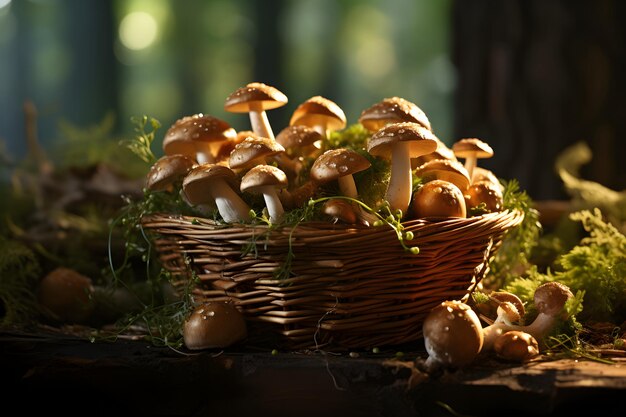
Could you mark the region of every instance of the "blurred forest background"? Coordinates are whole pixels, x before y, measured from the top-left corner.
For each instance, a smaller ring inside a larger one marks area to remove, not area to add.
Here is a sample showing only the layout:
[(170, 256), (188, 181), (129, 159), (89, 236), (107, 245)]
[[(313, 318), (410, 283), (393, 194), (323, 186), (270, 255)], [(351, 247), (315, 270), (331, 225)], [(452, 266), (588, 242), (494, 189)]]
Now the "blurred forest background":
[(336, 102), (345, 111), (349, 124), (356, 123), (361, 111), (385, 97), (400, 96), (416, 103), (426, 112), (438, 137), (449, 145), (463, 137), (479, 137), (492, 145), (496, 156), (483, 164), (504, 179), (517, 178), (534, 200), (565, 198), (563, 187), (553, 168), (556, 157), (569, 145), (585, 140), (594, 154), (581, 175), (617, 190), (625, 189), (626, 81), (626, 3), (616, 0), (585, 1), (547, 0), (412, 0), (108, 0), (0, 0), (0, 144), (4, 167), (18, 164), (28, 151), (28, 130), (24, 103), (33, 103), (37, 116), (37, 138), (45, 150), (58, 159), (71, 140), (87, 142), (96, 155), (133, 134), (131, 116), (149, 115), (162, 123), (153, 149), (158, 153), (164, 132), (177, 118), (196, 113), (208, 113), (225, 120), (238, 130), (248, 129), (248, 117), (223, 111), (223, 102), (229, 94), (252, 80), (274, 85), (288, 96), (290, 104), (267, 114), (276, 132), (286, 125), (295, 106), (313, 95), (322, 95)]

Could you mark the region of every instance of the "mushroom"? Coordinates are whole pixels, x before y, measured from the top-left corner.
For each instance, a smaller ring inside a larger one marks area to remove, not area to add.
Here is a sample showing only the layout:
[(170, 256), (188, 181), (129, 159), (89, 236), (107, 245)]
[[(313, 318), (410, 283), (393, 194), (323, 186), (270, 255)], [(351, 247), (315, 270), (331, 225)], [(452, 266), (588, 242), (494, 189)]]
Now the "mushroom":
[(223, 349), (231, 346), (243, 340), (247, 337), (247, 327), (245, 319), (242, 313), (231, 302), (217, 301), (212, 301), (201, 304), (194, 309), (183, 325), (183, 340), (186, 347), (191, 350), (199, 350), (217, 348)]
[[(285, 127), (276, 137), (276, 141), (285, 148), (285, 154), (278, 154), (284, 157), (277, 161), (279, 166), (284, 170), (288, 170), (289, 173), (293, 173), (297, 177), (301, 172), (305, 158), (313, 158), (317, 156), (319, 149), (316, 144), (323, 140), (323, 136), (319, 132), (312, 128), (304, 125), (295, 125)], [(288, 156), (289, 160), (285, 160)]]
[(497, 337), (506, 332), (512, 329), (517, 325), (513, 324), (521, 319), (521, 315), (514, 303), (507, 301), (499, 302), (497, 309), (497, 317), (493, 323), (483, 328), (484, 341), (483, 348), (486, 351), (492, 350)]
[(236, 138), (236, 132), (227, 122), (212, 116), (200, 113), (191, 116), (187, 116), (178, 120), (169, 128), (164, 137), (162, 147), (166, 155), (182, 154), (192, 158), (199, 164), (206, 163), (211, 163), (215, 161), (215, 155), (222, 143)]
[(477, 159), (491, 158), (494, 153), (492, 148), (486, 143), (477, 138), (463, 138), (453, 144), (452, 149), (457, 158), (465, 158), (465, 167), (471, 179), (473, 175), (473, 171), (477, 164)]
[(257, 165), (264, 165), (268, 163), (271, 156), (284, 152), (285, 148), (274, 140), (266, 137), (253, 136), (249, 136), (235, 146), (229, 157), (228, 164), (231, 169), (236, 170), (245, 170)]
[(458, 161), (452, 149), (448, 147), (445, 143), (436, 137), (434, 138), (437, 142), (437, 146), (436, 150), (428, 154), (412, 159), (412, 169), (415, 169), (421, 165), (432, 160), (441, 160)]
[[(511, 324), (513, 315), (507, 315), (509, 311), (503, 311), (499, 313), (499, 317), (494, 324), (488, 326), (484, 329), (485, 335), (485, 349), (492, 349), (496, 338), (500, 334), (513, 330), (519, 330), (528, 333), (534, 337), (541, 348), (545, 343), (545, 338), (553, 329), (558, 322), (567, 319), (564, 309), (567, 300), (573, 297), (571, 290), (565, 285), (554, 281), (550, 281), (541, 285), (535, 290), (534, 297), (534, 304), (538, 314), (530, 325), (519, 325)], [(500, 307), (507, 304), (513, 305), (513, 303), (507, 302), (502, 302)], [(511, 311), (510, 306), (505, 308)]]
[(258, 82), (254, 82), (238, 89), (226, 98), (224, 108), (226, 111), (236, 113), (249, 113), (252, 131), (259, 136), (274, 140), (274, 135), (270, 124), (268, 120), (266, 110), (278, 108), (287, 104), (288, 100), (286, 96), (280, 91), (274, 87)]
[(64, 323), (79, 324), (84, 324), (91, 316), (94, 310), (94, 304), (92, 298), (94, 291), (94, 287), (90, 278), (80, 273), (73, 269), (65, 267), (57, 267), (45, 275), (39, 283), (36, 292), (38, 302), (45, 312), (49, 314), (54, 318)]
[(416, 123), (397, 123), (385, 126), (372, 135), (367, 144), (367, 149), (370, 154), (391, 160), (391, 173), (385, 197), (393, 211), (400, 210), (405, 214), (409, 205), (412, 192), (412, 178), (411, 159), (436, 151), (437, 143), (431, 131)]
[(481, 324), (477, 315), (466, 303), (456, 300), (442, 302), (433, 308), (426, 317), (422, 326), (425, 348), (429, 356), (424, 364), (428, 370), (434, 370), (440, 367), (459, 368), (469, 365), (480, 354), (483, 344), (483, 336)]
[(475, 183), (479, 182), (484, 181), (490, 182), (496, 185), (502, 189), (502, 185), (499, 180), (497, 176), (490, 170), (479, 166), (475, 166), (473, 172), (471, 179), (471, 183)]
[(503, 195), (501, 187), (491, 182), (485, 181), (481, 181), (472, 184), (464, 193), (467, 208), (469, 209), (481, 207), (483, 211), (488, 213), (501, 211), (503, 208)]
[(188, 203), (194, 206), (200, 206), (201, 210), (205, 204), (215, 204), (221, 216), (225, 222), (230, 223), (244, 221), (249, 218), (250, 206), (231, 188), (236, 186), (237, 176), (230, 168), (221, 164), (203, 164), (192, 169), (183, 181), (183, 191)]
[(293, 113), (289, 123), (290, 126), (298, 125), (302, 125), (310, 127), (316, 130), (326, 139), (330, 137), (331, 132), (345, 128), (347, 123), (346, 117), (342, 109), (334, 102), (321, 96), (314, 96), (299, 105)]
[(287, 178), (284, 172), (278, 168), (270, 165), (257, 165), (249, 170), (242, 178), (240, 189), (243, 192), (260, 193), (263, 195), (271, 223), (277, 223), (284, 213), (284, 209), (278, 194), (277, 189), (282, 188), (286, 188), (288, 184)]
[(146, 179), (146, 188), (152, 191), (163, 191), (172, 192), (176, 184), (181, 183), (183, 179), (193, 167), (195, 164), (193, 160), (185, 155), (178, 154), (166, 155), (161, 157), (151, 166)]
[(397, 97), (383, 98), (383, 100), (362, 111), (358, 121), (368, 130), (373, 133), (379, 130), (389, 124), (407, 122), (417, 123), (431, 131), (431, 125), (425, 113), (415, 104), (403, 98)]
[(435, 179), (444, 180), (455, 184), (463, 193), (470, 186), (470, 178), (464, 166), (458, 161), (446, 159), (434, 159), (423, 164), (417, 167), (414, 172), (416, 176), (420, 178), (424, 183)]
[(494, 343), (494, 351), (498, 357), (509, 361), (520, 362), (525, 362), (540, 354), (539, 353), (539, 346), (537, 340), (530, 334), (522, 331), (514, 330), (502, 334), (497, 337)]
[(413, 196), (411, 204), (411, 217), (415, 218), (436, 217), (453, 217), (466, 218), (466, 208), (464, 196), (457, 186), (450, 182), (442, 180), (432, 180), (420, 186), (416, 191)]
[(354, 206), (347, 201), (343, 199), (328, 199), (324, 204), (322, 208), (322, 212), (327, 215), (331, 217), (335, 222), (341, 222), (349, 224), (355, 224), (357, 221), (357, 215), (354, 209)]

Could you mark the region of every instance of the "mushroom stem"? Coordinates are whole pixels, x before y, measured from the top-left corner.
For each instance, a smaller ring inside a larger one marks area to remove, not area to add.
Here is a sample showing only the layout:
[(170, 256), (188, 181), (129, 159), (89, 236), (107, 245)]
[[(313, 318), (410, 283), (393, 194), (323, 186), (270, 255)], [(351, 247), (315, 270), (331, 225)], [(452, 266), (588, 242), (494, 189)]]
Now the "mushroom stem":
[(211, 189), (212, 196), (214, 197), (216, 205), (221, 216), (226, 222), (231, 223), (248, 219), (250, 208), (236, 192), (227, 184), (223, 181), (216, 181)]
[(261, 103), (252, 103), (249, 114), (251, 125), (253, 132), (259, 136), (275, 140), (275, 136), (274, 135), (265, 110), (263, 108)]
[(211, 150), (201, 149), (197, 149), (196, 152), (196, 162), (199, 164), (203, 164), (214, 163), (215, 159), (210, 151)]
[(393, 211), (400, 210), (404, 213), (407, 211), (410, 201), (412, 189), (412, 174), (409, 154), (410, 148), (409, 142), (399, 142), (392, 145), (391, 166), (391, 173), (389, 182), (385, 197)]
[(473, 174), (473, 171), (477, 164), (477, 158), (474, 156), (468, 156), (465, 160), (464, 166), (465, 168), (468, 173), (469, 178), (471, 179)]
[(258, 189), (262, 194), (272, 223), (278, 222), (284, 213), (284, 209), (275, 187), (273, 186), (263, 186)]

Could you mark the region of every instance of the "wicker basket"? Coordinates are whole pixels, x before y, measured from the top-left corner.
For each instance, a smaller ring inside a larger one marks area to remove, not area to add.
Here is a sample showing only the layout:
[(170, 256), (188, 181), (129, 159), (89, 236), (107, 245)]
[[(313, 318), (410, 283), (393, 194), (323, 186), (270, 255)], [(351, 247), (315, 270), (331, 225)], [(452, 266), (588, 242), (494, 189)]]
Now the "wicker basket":
[[(447, 299), (465, 299), (485, 275), (490, 260), (500, 246), (505, 233), (523, 220), (521, 212), (504, 211), (464, 219), (414, 220), (404, 223), (405, 230), (414, 232), (414, 240), (406, 244), (419, 246), (420, 254), (414, 255), (403, 249), (394, 230), (387, 226), (373, 227), (340, 225), (331, 223), (311, 222), (271, 231), (266, 226), (224, 225), (207, 219), (164, 214), (153, 214), (142, 219), (143, 227), (151, 236), (163, 266), (173, 274), (175, 286), (186, 286), (193, 273), (199, 277), (199, 283), (193, 285), (194, 301), (232, 300), (240, 309), (249, 321), (249, 342), (293, 349), (363, 349), (404, 344), (421, 338), (422, 321), (432, 307)], [(290, 260), (289, 276), (276, 278), (275, 272), (285, 265), (290, 248), (293, 256)], [(257, 251), (246, 252), (252, 241)]]

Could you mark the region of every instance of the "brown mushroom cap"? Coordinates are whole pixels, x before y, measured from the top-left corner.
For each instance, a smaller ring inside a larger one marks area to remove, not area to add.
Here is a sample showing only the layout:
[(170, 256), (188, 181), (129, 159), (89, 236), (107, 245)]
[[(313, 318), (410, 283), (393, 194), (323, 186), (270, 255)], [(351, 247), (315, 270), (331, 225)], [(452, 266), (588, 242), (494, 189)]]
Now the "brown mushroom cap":
[(416, 191), (413, 196), (410, 208), (413, 218), (438, 217), (454, 217), (465, 218), (467, 213), (463, 194), (458, 187), (450, 182), (442, 180), (432, 180), (420, 186)]
[(515, 307), (520, 316), (523, 317), (526, 313), (524, 304), (520, 298), (516, 295), (512, 293), (505, 291), (494, 291), (489, 294), (489, 298), (499, 305), (500, 304), (506, 302), (512, 303)]
[(155, 191), (159, 191), (170, 190), (173, 184), (182, 180), (194, 166), (194, 161), (185, 155), (178, 154), (166, 155), (161, 157), (151, 166), (146, 179), (146, 188)]
[(537, 341), (531, 334), (517, 330), (510, 330), (496, 337), (494, 344), (494, 350), (497, 356), (506, 360), (518, 362), (526, 362), (539, 354), (539, 346)]
[(488, 212), (500, 212), (503, 208), (503, 194), (500, 186), (488, 181), (480, 181), (471, 185), (464, 192), (467, 208), (471, 208), (476, 207), (483, 203), (485, 204), (485, 210)]
[(276, 141), (285, 148), (287, 153), (292, 156), (303, 156), (308, 154), (312, 151), (318, 149), (313, 145), (317, 142), (323, 140), (322, 135), (317, 131), (309, 126), (301, 125), (292, 125), (287, 127), (280, 131), (276, 137)]
[(427, 182), (436, 179), (448, 181), (456, 185), (461, 191), (465, 191), (469, 187), (470, 183), (469, 175), (463, 164), (455, 160), (441, 159), (436, 159), (427, 162), (416, 168), (414, 172), (416, 176), (421, 178), (423, 182)]
[(184, 323), (183, 328), (183, 338), (185, 346), (191, 350), (198, 350), (214, 348), (226, 348), (246, 338), (247, 336), (247, 327), (245, 319), (243, 315), (232, 303), (217, 301), (213, 301), (202, 304), (195, 308), (189, 317)]
[(409, 158), (415, 158), (433, 152), (437, 149), (437, 139), (431, 131), (416, 123), (409, 122), (405, 123), (399, 123), (389, 124), (385, 126), (372, 135), (367, 144), (367, 150), (371, 155), (383, 157), (387, 159), (391, 159), (391, 149), (392, 145), (398, 142), (407, 142), (410, 144), (409, 153)]
[(369, 168), (371, 164), (367, 158), (353, 150), (345, 148), (339, 148), (326, 151), (315, 160), (311, 168), (310, 177), (314, 182), (321, 183), (325, 183), (339, 179), (339, 178), (359, 172)]
[(479, 159), (492, 157), (494, 153), (492, 148), (488, 144), (477, 138), (464, 138), (459, 140), (453, 144), (452, 149), (455, 155), (459, 158), (463, 158), (474, 157)]
[(423, 155), (412, 160), (412, 169), (415, 169), (423, 164), (432, 160), (443, 160), (458, 161), (452, 150), (443, 142), (439, 138), (434, 138), (437, 142), (437, 146), (436, 150), (428, 154)]
[(502, 184), (500, 182), (498, 178), (491, 170), (478, 166), (474, 168), (471, 180), (472, 183), (475, 183), (483, 181), (487, 181), (492, 183), (502, 188)]
[(431, 310), (423, 322), (423, 334), (425, 347), (429, 355), (429, 359), (444, 366), (455, 367), (462, 367), (471, 363), (478, 355), (482, 349), (483, 339), (482, 327), (477, 314), (466, 304), (455, 300), (442, 302)]
[(257, 165), (249, 170), (242, 178), (240, 186), (240, 190), (243, 192), (249, 192), (254, 193), (259, 192), (260, 187), (269, 186), (279, 188), (286, 188), (288, 184), (287, 178), (284, 172), (275, 166), (269, 165)]
[(324, 204), (322, 208), (322, 212), (327, 215), (338, 221), (349, 224), (355, 224), (357, 221), (357, 215), (353, 205), (349, 202), (343, 199), (328, 199)]
[(430, 122), (424, 112), (415, 104), (405, 99), (398, 97), (385, 98), (381, 101), (362, 111), (358, 121), (370, 132), (376, 132), (388, 124), (396, 123), (409, 122), (417, 123), (429, 130), (431, 130)]
[(238, 89), (227, 97), (225, 101), (224, 108), (226, 111), (236, 113), (247, 113), (255, 109), (269, 110), (284, 106), (288, 103), (288, 98), (280, 91), (274, 87), (258, 82), (254, 82)]
[(285, 148), (274, 140), (268, 138), (252, 136), (251, 135), (235, 146), (230, 155), (228, 163), (231, 169), (246, 169), (259, 164), (259, 162), (278, 153), (285, 151)]
[(563, 309), (567, 300), (573, 297), (573, 294), (567, 285), (552, 281), (541, 285), (535, 290), (534, 297), (534, 305), (539, 312), (550, 316), (557, 316)]
[(233, 188), (237, 187), (237, 177), (236, 173), (226, 166), (219, 164), (204, 164), (194, 167), (183, 180), (183, 190), (188, 202), (193, 205), (205, 204), (212, 200), (211, 189), (211, 184), (216, 180), (224, 180)]
[(325, 131), (329, 130), (334, 131), (345, 128), (347, 123), (346, 117), (342, 109), (334, 102), (326, 98), (319, 96), (314, 96), (299, 105), (293, 113), (289, 123), (291, 125), (304, 125), (310, 127), (322, 126)]
[(91, 299), (94, 289), (90, 278), (72, 269), (64, 267), (59, 267), (46, 274), (40, 282), (37, 289), (37, 297), (39, 304), (52, 314), (59, 320), (65, 323), (75, 323), (79, 324), (87, 321), (94, 310), (94, 304)]
[(213, 116), (200, 113), (191, 116), (187, 116), (178, 120), (169, 128), (164, 137), (162, 147), (166, 155), (183, 154), (195, 159), (197, 151), (202, 144), (210, 146), (212, 154), (214, 155), (222, 142), (234, 139), (236, 136), (236, 131), (226, 122)]

